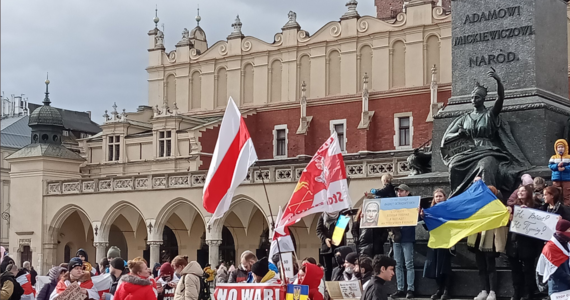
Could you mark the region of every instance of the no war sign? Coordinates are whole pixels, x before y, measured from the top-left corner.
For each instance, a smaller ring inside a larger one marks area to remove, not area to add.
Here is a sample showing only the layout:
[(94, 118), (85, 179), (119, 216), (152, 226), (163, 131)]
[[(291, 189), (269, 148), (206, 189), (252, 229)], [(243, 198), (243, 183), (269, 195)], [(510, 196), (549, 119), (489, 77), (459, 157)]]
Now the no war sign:
[(213, 295), (214, 300), (284, 300), (285, 293), (281, 290), (281, 286), (277, 284), (247, 284), (241, 283), (235, 284), (217, 284), (216, 288)]

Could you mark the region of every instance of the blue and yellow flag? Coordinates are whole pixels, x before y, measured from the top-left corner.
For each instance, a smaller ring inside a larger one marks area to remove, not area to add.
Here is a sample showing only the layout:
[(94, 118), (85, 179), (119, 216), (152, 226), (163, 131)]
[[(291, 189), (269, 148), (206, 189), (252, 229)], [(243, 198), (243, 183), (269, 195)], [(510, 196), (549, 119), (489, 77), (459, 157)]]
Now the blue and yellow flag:
[(309, 286), (307, 285), (302, 285), (288, 284), (287, 287), (286, 300), (308, 300), (309, 290)]
[(333, 232), (332, 240), (332, 244), (336, 246), (340, 245), (344, 236), (345, 231), (348, 224), (350, 220), (350, 217), (344, 215), (340, 215), (338, 219), (336, 224), (335, 229)]
[(505, 207), (481, 180), (479, 180), (471, 185), (465, 192), (442, 203), (440, 203), (428, 209), (424, 210), (424, 220), (430, 232), (430, 238), (428, 243), (428, 247), (433, 248), (450, 248), (467, 236), (484, 231), (506, 226), (509, 221), (510, 214)]

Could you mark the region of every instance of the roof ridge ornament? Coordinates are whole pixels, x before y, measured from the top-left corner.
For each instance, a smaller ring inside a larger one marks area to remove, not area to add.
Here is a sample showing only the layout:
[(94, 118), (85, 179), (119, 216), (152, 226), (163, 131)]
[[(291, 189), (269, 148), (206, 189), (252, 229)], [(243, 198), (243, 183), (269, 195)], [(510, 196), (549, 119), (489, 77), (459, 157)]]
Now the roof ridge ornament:
[(282, 30), (291, 29), (300, 29), (301, 27), (296, 20), (297, 16), (297, 14), (293, 11), (289, 11), (288, 16), (289, 20), (288, 21), (282, 28)]
[(43, 101), (43, 104), (46, 106), (50, 106), (51, 102), (49, 98), (49, 92), (48, 87), (50, 83), (49, 78), (49, 73), (46, 73), (46, 77), (45, 84), (46, 86), (45, 97)]
[(234, 23), (231, 26), (234, 28), (233, 32), (229, 35), (227, 39), (243, 38), (244, 36), (241, 29), (242, 29), (242, 25), (243, 25), (239, 17), (239, 15), (237, 15), (237, 16)]
[(355, 18), (360, 18), (360, 16), (356, 9), (358, 4), (359, 3), (355, 0), (349, 0), (345, 5), (348, 9), (348, 10), (341, 18), (341, 20), (345, 20)]

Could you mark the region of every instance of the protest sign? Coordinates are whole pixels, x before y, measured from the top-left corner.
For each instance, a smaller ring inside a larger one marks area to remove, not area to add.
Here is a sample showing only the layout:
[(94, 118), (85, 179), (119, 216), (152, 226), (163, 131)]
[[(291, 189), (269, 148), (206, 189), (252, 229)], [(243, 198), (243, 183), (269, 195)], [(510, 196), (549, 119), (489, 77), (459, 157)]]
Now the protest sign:
[(340, 215), (337, 221), (334, 232), (333, 233), (332, 240), (332, 244), (336, 246), (340, 245), (344, 236), (345, 231), (348, 224), (350, 220), (350, 217), (344, 215)]
[(285, 273), (286, 278), (294, 278), (294, 274), (293, 253), (291, 252), (284, 252), (286, 253), (281, 253), (281, 257), (283, 261), (283, 266)]
[(560, 292), (551, 294), (550, 297), (551, 300), (570, 300), (570, 290), (568, 290), (566, 291)]
[(80, 285), (76, 282), (70, 284), (66, 289), (57, 296), (54, 298), (57, 300), (84, 300), (86, 297), (85, 293), (83, 293), (82, 294)]
[(354, 281), (329, 281), (325, 282), (326, 287), (330, 297), (332, 300), (343, 299), (360, 299), (362, 294), (361, 286), (360, 281), (356, 280)]
[(523, 208), (519, 206), (514, 207), (513, 217), (509, 231), (547, 241), (551, 239), (555, 231), (556, 225), (560, 216), (558, 215), (530, 208)]
[(49, 284), (51, 280), (49, 276), (36, 276), (36, 282), (35, 289), (38, 293), (40, 292), (44, 285)]
[(309, 291), (309, 286), (305, 285), (300, 285), (288, 284), (287, 287), (286, 300), (306, 300), (308, 299)]
[(361, 219), (361, 228), (386, 227), (416, 226), (418, 220), (420, 200), (420, 196), (414, 196), (410, 197), (399, 197), (393, 198), (371, 199), (365, 200), (363, 204), (364, 210)]
[(213, 300), (284, 300), (285, 296), (285, 293), (281, 291), (281, 286), (278, 284), (241, 284), (229, 283), (227, 284), (217, 284), (213, 296)]

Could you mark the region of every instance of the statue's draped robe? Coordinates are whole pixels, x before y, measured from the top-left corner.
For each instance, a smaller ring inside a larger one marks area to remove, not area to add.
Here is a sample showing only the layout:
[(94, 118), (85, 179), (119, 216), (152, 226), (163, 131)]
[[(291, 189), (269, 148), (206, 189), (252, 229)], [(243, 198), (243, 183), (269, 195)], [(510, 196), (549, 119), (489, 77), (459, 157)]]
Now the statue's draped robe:
[(457, 125), (464, 130), (465, 135), (464, 139), (471, 140), (474, 145), (471, 149), (458, 153), (450, 157), (442, 157), (449, 169), (451, 196), (459, 194), (467, 189), (476, 176), (481, 176), (486, 184), (495, 186), (502, 191), (509, 192), (514, 189), (519, 173), (532, 167), (520, 149), (512, 134), (508, 123), (502, 120), (499, 115), (495, 115), (491, 109), (487, 109), (484, 113), (479, 115), (471, 112), (459, 117), (451, 123), (443, 137), (442, 147), (447, 144), (446, 139), (452, 129)]

